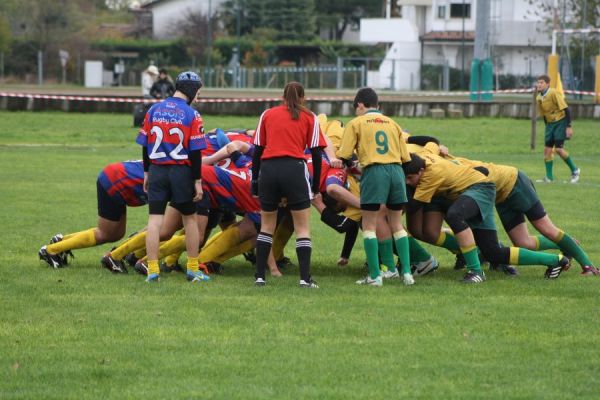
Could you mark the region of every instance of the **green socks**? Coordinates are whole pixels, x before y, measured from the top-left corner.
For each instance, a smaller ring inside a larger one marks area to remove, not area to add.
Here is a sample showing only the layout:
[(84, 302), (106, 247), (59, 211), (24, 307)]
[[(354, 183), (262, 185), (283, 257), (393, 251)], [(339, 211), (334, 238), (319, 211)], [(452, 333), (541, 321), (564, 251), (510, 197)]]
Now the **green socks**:
[(408, 239), (410, 256), (410, 260), (411, 264), (415, 264), (429, 260), (431, 258), (431, 254), (423, 247), (422, 247), (418, 241), (411, 236), (409, 236)]
[(478, 254), (478, 249), (476, 245), (466, 248), (460, 248), (461, 251), (466, 262), (467, 270), (475, 272), (481, 274), (482, 272)]
[(406, 230), (395, 232), (393, 234), (394, 241), (398, 254), (401, 266), (402, 266), (401, 272), (404, 274), (410, 274), (410, 260), (409, 239)]
[[(511, 260), (511, 264), (522, 265), (539, 265), (554, 266), (558, 265), (559, 257), (554, 254), (550, 254), (537, 251), (533, 251), (522, 248), (512, 247), (510, 248)], [(516, 261), (513, 256), (516, 252), (517, 254)]]
[(391, 238), (378, 242), (378, 246), (379, 254), (381, 257), (382, 264), (386, 266), (390, 272), (395, 272), (396, 268), (393, 253), (393, 242)]
[(577, 169), (577, 168), (569, 154), (567, 157), (562, 160), (567, 164), (571, 171), (571, 173), (575, 172)]
[(553, 180), (554, 179), (553, 174), (553, 160), (551, 159), (549, 160), (545, 160), (546, 177), (551, 180)]
[(459, 245), (453, 233), (449, 232), (441, 231), (437, 241), (436, 241), (435, 245), (439, 247), (443, 247), (451, 252), (457, 254), (460, 250)]
[(363, 237), (364, 249), (366, 254), (369, 270), (369, 274), (371, 279), (376, 279), (380, 274), (379, 262), (378, 247), (378, 242), (376, 237), (375, 232), (363, 231)]
[(562, 231), (560, 231), (559, 239), (556, 243), (564, 253), (569, 255), (573, 257), (581, 266), (593, 266), (592, 262), (584, 251), (571, 236), (567, 234)]
[(537, 243), (536, 250), (560, 249), (559, 248), (559, 246), (555, 243), (549, 239), (542, 235), (538, 235), (534, 237)]

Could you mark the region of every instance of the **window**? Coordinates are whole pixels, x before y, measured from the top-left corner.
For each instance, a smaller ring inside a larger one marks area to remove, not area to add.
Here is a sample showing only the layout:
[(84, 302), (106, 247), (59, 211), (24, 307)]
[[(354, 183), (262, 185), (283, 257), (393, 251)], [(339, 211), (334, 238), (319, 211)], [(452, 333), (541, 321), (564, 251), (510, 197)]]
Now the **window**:
[(439, 6), (438, 7), (437, 14), (437, 18), (440, 19), (445, 19), (446, 17), (446, 6), (442, 5), (441, 5)]
[(465, 18), (470, 19), (471, 17), (471, 4), (465, 3), (466, 4), (458, 3), (454, 3), (450, 4), (450, 18)]

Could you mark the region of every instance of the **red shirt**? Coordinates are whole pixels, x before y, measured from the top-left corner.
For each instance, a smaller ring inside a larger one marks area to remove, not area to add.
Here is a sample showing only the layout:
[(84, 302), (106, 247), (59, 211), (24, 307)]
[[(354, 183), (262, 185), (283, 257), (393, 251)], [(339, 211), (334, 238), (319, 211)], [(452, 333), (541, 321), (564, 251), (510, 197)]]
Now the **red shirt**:
[(320, 128), (318, 120), (314, 114), (308, 111), (301, 111), (298, 120), (293, 120), (291, 115), (286, 105), (281, 105), (266, 110), (260, 117), (254, 138), (254, 144), (258, 146), (263, 146), (264, 150), (261, 159), (266, 159), (280, 157), (291, 157), (300, 159), (304, 159), (304, 152), (306, 148), (325, 147), (326, 143)]

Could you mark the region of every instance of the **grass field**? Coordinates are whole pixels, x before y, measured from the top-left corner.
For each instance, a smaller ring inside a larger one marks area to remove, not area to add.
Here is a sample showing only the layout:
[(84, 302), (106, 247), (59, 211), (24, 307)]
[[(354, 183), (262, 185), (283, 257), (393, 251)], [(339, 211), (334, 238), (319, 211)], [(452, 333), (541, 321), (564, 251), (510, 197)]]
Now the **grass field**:
[[(159, 285), (149, 285), (137, 274), (115, 276), (100, 268), (99, 259), (112, 245), (76, 251), (71, 267), (55, 271), (37, 260), (37, 250), (56, 232), (68, 233), (93, 227), (96, 221), (95, 177), (106, 163), (141, 157), (130, 115), (0, 112), (0, 197), (2, 201), (0, 241), (0, 399), (65, 398), (224, 398), (321, 398), (568, 399), (597, 399), (600, 392), (600, 302), (600, 278), (581, 278), (577, 265), (554, 282), (542, 279), (544, 267), (523, 267), (515, 279), (489, 271), (487, 283), (475, 287), (460, 285), (451, 254), (429, 247), (442, 264), (437, 273), (419, 279), (414, 287), (404, 287), (400, 281), (385, 284), (381, 289), (358, 287), (353, 282), (363, 274), (364, 252), (358, 242), (349, 267), (336, 266), (343, 237), (313, 219), (313, 273), (322, 289), (310, 291), (297, 288), (297, 268), (287, 269), (283, 278), (269, 280), (269, 286), (259, 290), (252, 285), (252, 268), (240, 258), (226, 263), (224, 273), (205, 286), (187, 284), (182, 275), (165, 276)], [(597, 200), (600, 189), (600, 122), (580, 120), (574, 122), (575, 138), (567, 145), (582, 172), (581, 184), (538, 185), (538, 191), (549, 214), (557, 225), (578, 238), (592, 259), (600, 264), (600, 211)], [(438, 136), (455, 154), (517, 166), (534, 179), (543, 175), (541, 137), (536, 151), (529, 151), (529, 122), (525, 120), (491, 119), (446, 120), (404, 119), (399, 124), (412, 132)], [(204, 116), (207, 127), (254, 127), (258, 118)], [(147, 209), (129, 209), (129, 233), (144, 225)], [(568, 180), (568, 168), (558, 161), (554, 169), (559, 180)], [(291, 246), (286, 254), (296, 261)]]

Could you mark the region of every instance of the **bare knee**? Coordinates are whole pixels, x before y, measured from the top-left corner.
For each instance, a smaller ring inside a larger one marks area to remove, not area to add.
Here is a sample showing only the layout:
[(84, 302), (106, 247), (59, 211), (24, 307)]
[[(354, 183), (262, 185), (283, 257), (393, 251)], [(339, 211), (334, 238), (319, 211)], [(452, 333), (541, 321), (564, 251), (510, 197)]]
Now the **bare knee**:
[(98, 229), (94, 232), (95, 234), (96, 244), (100, 245), (99, 244), (115, 242), (123, 238), (125, 234), (125, 228), (119, 228), (111, 230), (104, 230)]
[(522, 237), (514, 238), (512, 241), (515, 246), (532, 250), (536, 250), (537, 246), (537, 242), (533, 236), (525, 236), (527, 237)]

